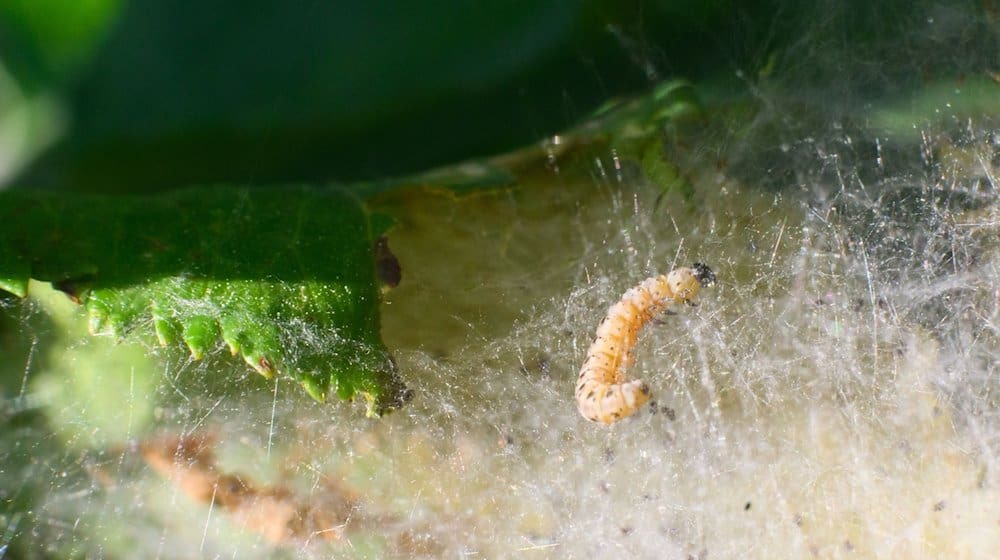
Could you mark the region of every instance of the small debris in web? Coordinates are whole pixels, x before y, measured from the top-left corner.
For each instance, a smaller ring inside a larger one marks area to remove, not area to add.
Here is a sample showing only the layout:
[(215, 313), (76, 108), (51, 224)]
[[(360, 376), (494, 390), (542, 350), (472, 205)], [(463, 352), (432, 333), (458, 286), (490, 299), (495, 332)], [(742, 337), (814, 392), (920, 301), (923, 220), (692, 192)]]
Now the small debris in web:
[[(192, 500), (212, 506), (229, 514), (236, 523), (263, 536), (270, 543), (276, 545), (302, 545), (312, 540), (339, 541), (351, 532), (388, 530), (397, 521), (391, 517), (369, 513), (358, 495), (332, 480), (323, 481), (308, 497), (298, 496), (290, 487), (278, 484), (258, 485), (242, 474), (222, 472), (218, 467), (214, 449), (216, 442), (214, 437), (208, 434), (174, 435), (147, 440), (139, 444), (138, 449), (144, 459), (155, 471), (175, 484)], [(400, 533), (395, 543), (395, 551), (408, 555), (433, 555), (440, 552), (439, 541), (429, 532), (408, 530)]]

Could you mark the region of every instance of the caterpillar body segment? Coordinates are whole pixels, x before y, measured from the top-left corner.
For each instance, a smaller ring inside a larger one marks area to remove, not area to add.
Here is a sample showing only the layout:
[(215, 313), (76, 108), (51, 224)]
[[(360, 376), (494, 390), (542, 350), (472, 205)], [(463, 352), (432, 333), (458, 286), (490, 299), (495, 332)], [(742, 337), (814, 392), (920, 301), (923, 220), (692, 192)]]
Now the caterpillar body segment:
[(651, 390), (642, 380), (626, 381), (625, 373), (632, 360), (631, 352), (637, 341), (639, 330), (674, 303), (692, 303), (700, 289), (715, 282), (715, 275), (708, 266), (697, 262), (690, 268), (684, 267), (673, 270), (668, 274), (646, 279), (638, 285), (626, 291), (620, 300), (609, 308), (607, 315), (600, 324), (579, 375), (575, 393), (578, 409), (582, 416), (592, 421), (611, 424), (634, 413), (651, 398)]

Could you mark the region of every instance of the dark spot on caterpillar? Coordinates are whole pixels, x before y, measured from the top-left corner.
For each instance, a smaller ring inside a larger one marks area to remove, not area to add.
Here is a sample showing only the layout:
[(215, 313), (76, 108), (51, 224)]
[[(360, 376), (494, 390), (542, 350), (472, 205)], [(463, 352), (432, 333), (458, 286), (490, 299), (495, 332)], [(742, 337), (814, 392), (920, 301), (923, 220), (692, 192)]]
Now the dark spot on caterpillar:
[(634, 532), (634, 528), (628, 526), (624, 526), (620, 528), (620, 532), (623, 536), (627, 536), (633, 533)]
[(604, 451), (604, 458), (605, 462), (610, 463), (614, 461), (616, 457), (614, 450), (610, 448), (606, 448)]
[(803, 519), (802, 515), (797, 513), (798, 514), (795, 514), (793, 518), (793, 523), (794, 521), (795, 525), (801, 527), (803, 523)]
[(946, 505), (945, 501), (941, 500), (943, 501), (939, 501), (933, 505), (933, 511), (938, 512), (939, 512), (945, 509)]
[(751, 508), (751, 502), (747, 501), (745, 505), (743, 509), (745, 510), (743, 511), (749, 511)]
[(399, 261), (391, 251), (388, 245), (388, 240), (386, 235), (381, 235), (376, 242), (374, 249), (377, 274), (383, 285), (392, 288), (397, 287), (401, 280), (401, 267)]

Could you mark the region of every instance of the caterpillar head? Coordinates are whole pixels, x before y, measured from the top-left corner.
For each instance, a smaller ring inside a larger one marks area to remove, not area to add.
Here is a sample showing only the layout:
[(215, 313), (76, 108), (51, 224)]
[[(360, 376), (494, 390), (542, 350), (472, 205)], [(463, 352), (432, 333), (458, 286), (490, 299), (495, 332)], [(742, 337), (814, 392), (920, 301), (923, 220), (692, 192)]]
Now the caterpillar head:
[(714, 285), (716, 281), (716, 276), (709, 266), (703, 263), (697, 262), (692, 265), (692, 267), (694, 274), (701, 287), (708, 287)]
[(691, 268), (683, 267), (675, 269), (668, 274), (667, 281), (674, 298), (677, 302), (692, 302), (702, 287), (710, 286), (715, 283), (715, 276), (713, 271), (706, 265), (702, 263), (695, 263)]

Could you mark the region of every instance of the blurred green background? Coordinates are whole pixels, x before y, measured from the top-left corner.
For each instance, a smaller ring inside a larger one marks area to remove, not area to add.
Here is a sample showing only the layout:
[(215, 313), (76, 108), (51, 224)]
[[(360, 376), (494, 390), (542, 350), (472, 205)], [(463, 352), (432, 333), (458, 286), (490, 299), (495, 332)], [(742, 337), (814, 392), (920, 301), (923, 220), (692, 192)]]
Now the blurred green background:
[[(858, 107), (843, 96), (893, 96), (941, 76), (983, 75), (995, 61), (996, 19), (987, 2), (828, 1), (801, 3), (773, 0), (748, 4), (726, 0), (522, 0), (488, 3), (461, 0), (427, 3), (389, 1), (271, 2), (259, 0), (4, 0), (0, 10), (0, 142), (0, 181), (22, 185), (110, 192), (156, 190), (208, 183), (344, 182), (400, 176), (467, 159), (511, 150), (566, 129), (612, 98), (641, 93), (666, 79), (687, 78), (704, 90), (744, 96), (764, 78), (779, 76), (804, 98), (812, 92), (821, 103)], [(970, 11), (985, 13), (983, 18), (955, 17)], [(978, 54), (956, 61), (955, 50)]]
[(668, 77), (732, 77), (734, 68), (764, 64), (775, 42), (791, 39), (797, 15), (766, 1), (748, 8), (730, 0), (624, 1), (613, 0), (408, 3), (392, 1), (274, 2), (258, 0), (7, 0), (0, 3), (0, 62), (8, 75), (0, 95), (0, 113), (19, 123), (17, 162), (7, 164), (7, 183), (95, 191), (142, 191), (218, 182), (261, 183), (385, 178), (513, 149), (566, 128), (612, 97), (639, 92)]

